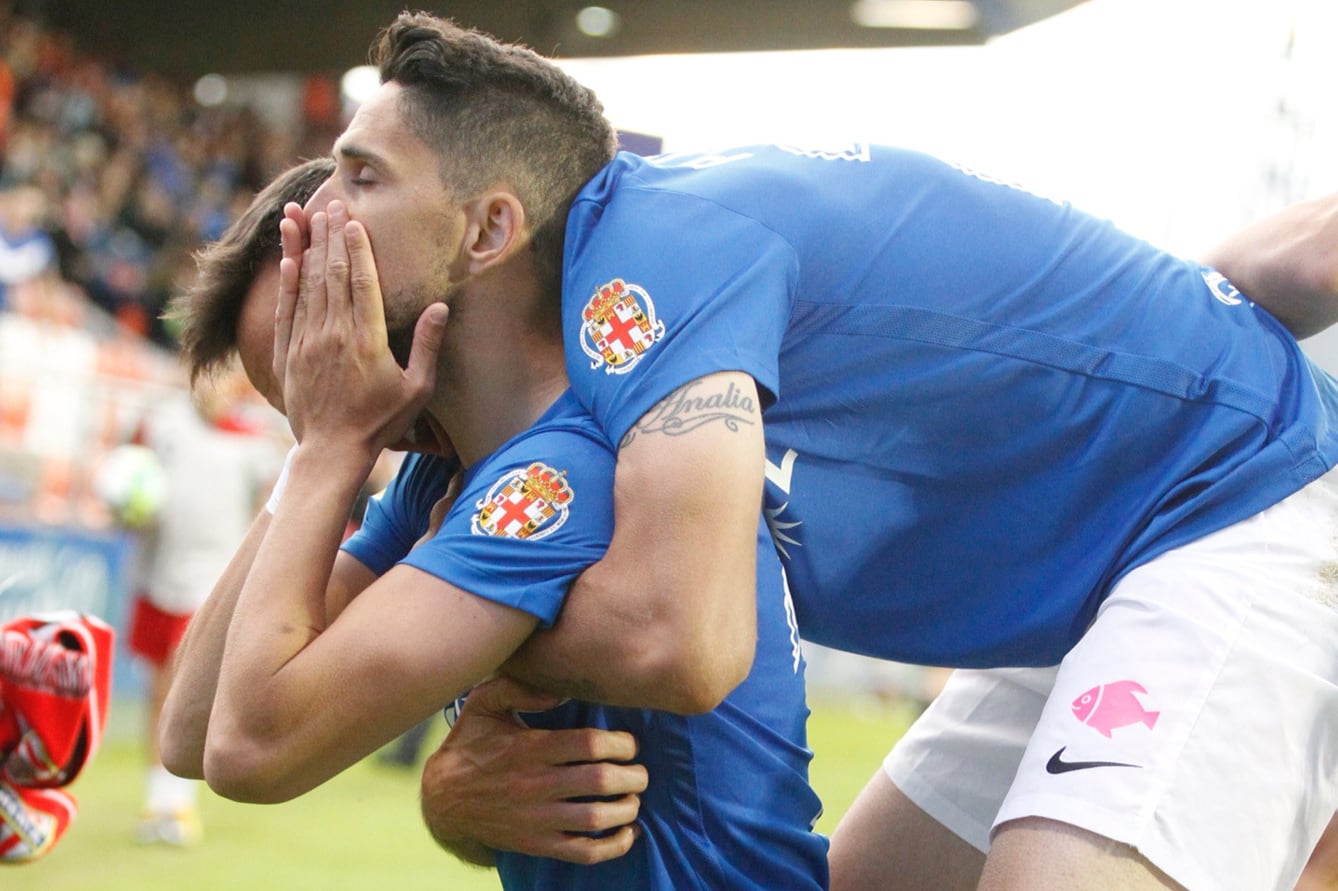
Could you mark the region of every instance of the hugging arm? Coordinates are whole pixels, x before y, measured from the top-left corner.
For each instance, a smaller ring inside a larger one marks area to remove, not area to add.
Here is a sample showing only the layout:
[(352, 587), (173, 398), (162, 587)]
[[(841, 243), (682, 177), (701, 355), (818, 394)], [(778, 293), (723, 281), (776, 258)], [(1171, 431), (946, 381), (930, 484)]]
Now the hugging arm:
[[(615, 535), (607, 555), (577, 579), (555, 628), (534, 633), (503, 670), (548, 690), (582, 699), (691, 713), (713, 709), (750, 671), (756, 639), (756, 534), (764, 468), (760, 417), (755, 397), (730, 411), (690, 411), (668, 424), (664, 404), (647, 414), (623, 440), (615, 475)], [(544, 731), (521, 728), (510, 712), (535, 695), (505, 679), (475, 691), (441, 748), (429, 758), (422, 780), (422, 811), (430, 832), (444, 847), (473, 862), (488, 862), (490, 847), (589, 864), (623, 855), (635, 840), (634, 818), (647, 780), (645, 768), (627, 763), (637, 748), (628, 734), (594, 729)], [(730, 389), (756, 394), (750, 377), (727, 373), (688, 383), (665, 402), (696, 395), (703, 405)], [(611, 803), (589, 800), (612, 795)]]
[[(608, 553), (576, 579), (556, 628), (538, 632), (505, 667), (506, 672), (540, 689), (612, 705), (655, 708), (687, 714), (713, 710), (750, 671), (756, 640), (756, 538), (764, 475), (762, 420), (753, 379), (739, 372), (722, 372), (686, 383), (644, 416), (620, 443), (615, 478), (615, 527)], [(731, 391), (746, 398), (725, 399)]]

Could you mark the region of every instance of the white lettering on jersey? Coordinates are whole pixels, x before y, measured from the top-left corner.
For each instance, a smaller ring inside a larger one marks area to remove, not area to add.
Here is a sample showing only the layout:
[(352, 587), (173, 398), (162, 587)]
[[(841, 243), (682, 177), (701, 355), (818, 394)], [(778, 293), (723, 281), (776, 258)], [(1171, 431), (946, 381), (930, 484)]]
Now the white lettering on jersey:
[(790, 632), (790, 640), (792, 647), (792, 664), (794, 673), (798, 673), (802, 655), (801, 643), (797, 623), (797, 619), (787, 575), (783, 566), (781, 568), (787, 624)]
[(669, 153), (651, 157), (646, 160), (656, 166), (667, 168), (685, 167), (693, 169), (706, 169), (750, 158), (754, 155), (750, 152), (736, 152), (732, 154), (704, 153)]
[(797, 455), (796, 450), (790, 449), (782, 456), (781, 465), (774, 464), (768, 459), (766, 460), (765, 473), (766, 479), (776, 485), (783, 492), (788, 495), (790, 491), (794, 465)]
[(1241, 294), (1235, 286), (1221, 273), (1209, 267), (1202, 267), (1201, 274), (1213, 297), (1224, 305), (1235, 306), (1244, 302)]
[[(790, 555), (787, 545), (800, 546), (800, 542), (787, 533), (803, 524), (802, 521), (789, 522), (781, 518), (781, 514), (789, 507), (789, 501), (787, 500), (777, 508), (764, 508), (764, 515), (775, 547), (783, 559), (789, 559)], [(765, 466), (765, 475), (768, 482), (775, 486), (788, 497), (798, 452), (790, 448), (782, 457), (780, 465), (776, 465), (767, 458)]]
[(980, 181), (1002, 186), (1040, 198), (1058, 206), (1063, 206), (1064, 202), (1060, 201), (1027, 188), (1019, 184), (988, 175), (959, 163), (951, 161), (945, 161), (949, 166)]
[(809, 158), (824, 160), (838, 160), (866, 162), (871, 161), (871, 149), (869, 143), (848, 143), (840, 146), (820, 147), (802, 147), (789, 144), (776, 143), (776, 148), (791, 154)]

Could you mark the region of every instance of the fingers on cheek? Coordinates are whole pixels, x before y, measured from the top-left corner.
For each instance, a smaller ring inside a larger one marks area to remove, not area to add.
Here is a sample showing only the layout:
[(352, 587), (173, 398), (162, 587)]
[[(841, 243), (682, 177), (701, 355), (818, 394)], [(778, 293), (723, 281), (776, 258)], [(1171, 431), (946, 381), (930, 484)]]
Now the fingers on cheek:
[(326, 273), (324, 266), (323, 252), (319, 257), (314, 253), (314, 249), (308, 249), (303, 255), (301, 278), (305, 287), (312, 287), (322, 282)]
[(367, 269), (369, 275), (374, 275), (372, 268), (374, 261), (368, 233), (361, 225), (351, 222), (347, 236), (348, 251), (357, 263)]
[(279, 282), (281, 291), (290, 293), (295, 291), (298, 284), (301, 273), (299, 262), (291, 257), (285, 257), (280, 261), (279, 272)]

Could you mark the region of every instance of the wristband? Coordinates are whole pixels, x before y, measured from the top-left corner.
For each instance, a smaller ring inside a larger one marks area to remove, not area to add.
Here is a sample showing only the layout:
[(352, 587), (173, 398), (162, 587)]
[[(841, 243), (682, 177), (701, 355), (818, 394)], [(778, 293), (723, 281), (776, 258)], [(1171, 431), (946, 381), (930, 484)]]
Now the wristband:
[(287, 454), (281, 471), (275, 483), (271, 493), (265, 505), (265, 511), (272, 515), (276, 513), (277, 507), (288, 481), (290, 469), (297, 448), (296, 444), (290, 448)]

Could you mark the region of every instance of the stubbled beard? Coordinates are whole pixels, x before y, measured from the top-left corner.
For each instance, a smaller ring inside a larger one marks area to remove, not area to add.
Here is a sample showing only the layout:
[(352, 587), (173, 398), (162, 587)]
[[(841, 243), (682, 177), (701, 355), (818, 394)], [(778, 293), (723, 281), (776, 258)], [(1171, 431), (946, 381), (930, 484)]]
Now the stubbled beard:
[(397, 324), (387, 329), (388, 344), (392, 354), (401, 368), (407, 368), (411, 352), (416, 321), (406, 324)]
[[(412, 306), (419, 307), (418, 312), (410, 317), (406, 316), (403, 310), (396, 312), (387, 308), (387, 342), (393, 356), (402, 368), (407, 368), (412, 347), (415, 329), (418, 319), (429, 303), (416, 301), (398, 301), (394, 304), (399, 307)], [(458, 289), (452, 288), (433, 301), (450, 305), (452, 296)], [(387, 301), (387, 307), (392, 305)]]

